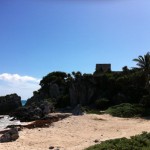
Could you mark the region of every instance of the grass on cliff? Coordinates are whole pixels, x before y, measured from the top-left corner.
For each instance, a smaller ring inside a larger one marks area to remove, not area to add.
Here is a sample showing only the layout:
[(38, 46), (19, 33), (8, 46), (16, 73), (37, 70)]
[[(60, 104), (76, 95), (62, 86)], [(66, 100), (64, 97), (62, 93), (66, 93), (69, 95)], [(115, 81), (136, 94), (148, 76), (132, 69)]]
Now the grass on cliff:
[(150, 150), (150, 133), (144, 132), (140, 135), (132, 136), (130, 139), (124, 138), (109, 140), (105, 141), (100, 144), (95, 145), (90, 147), (84, 150)]

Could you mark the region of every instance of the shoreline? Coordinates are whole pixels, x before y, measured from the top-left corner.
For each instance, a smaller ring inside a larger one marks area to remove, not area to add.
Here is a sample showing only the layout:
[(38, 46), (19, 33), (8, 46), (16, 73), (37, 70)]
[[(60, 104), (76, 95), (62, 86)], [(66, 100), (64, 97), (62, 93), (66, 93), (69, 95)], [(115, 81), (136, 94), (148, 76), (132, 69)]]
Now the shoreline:
[(10, 120), (14, 118), (12, 117), (11, 117), (8, 115), (0, 115), (0, 131), (1, 131), (5, 130), (8, 125), (21, 125), (21, 122), (18, 120), (14, 120), (12, 121)]

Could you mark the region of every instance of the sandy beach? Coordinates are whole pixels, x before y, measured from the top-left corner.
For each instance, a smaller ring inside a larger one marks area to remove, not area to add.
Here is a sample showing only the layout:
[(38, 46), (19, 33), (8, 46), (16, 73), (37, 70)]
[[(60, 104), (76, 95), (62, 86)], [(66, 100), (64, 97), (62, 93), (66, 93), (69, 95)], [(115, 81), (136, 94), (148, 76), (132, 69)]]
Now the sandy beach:
[(4, 143), (0, 143), (0, 150), (48, 150), (50, 146), (54, 146), (54, 150), (82, 150), (90, 146), (95, 144), (94, 140), (103, 141), (109, 139), (111, 139), (123, 137), (130, 137), (130, 136), (142, 133), (142, 131), (146, 131), (150, 132), (150, 120), (147, 120), (139, 118), (135, 119), (121, 118), (113, 117), (109, 115), (103, 114), (105, 115), (88, 114), (86, 114), (82, 116), (71, 116), (67, 118), (60, 121), (54, 123), (48, 128), (23, 129), (23, 130), (19, 132), (19, 139), (18, 139), (14, 142)]

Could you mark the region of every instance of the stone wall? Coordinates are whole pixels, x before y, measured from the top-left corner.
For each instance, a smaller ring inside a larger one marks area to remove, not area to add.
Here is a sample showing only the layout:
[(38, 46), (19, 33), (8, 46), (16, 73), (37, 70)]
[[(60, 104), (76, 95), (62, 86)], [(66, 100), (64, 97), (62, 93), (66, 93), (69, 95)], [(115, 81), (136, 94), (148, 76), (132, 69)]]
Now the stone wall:
[(97, 73), (102, 72), (106, 72), (111, 71), (111, 64), (96, 64), (96, 71)]

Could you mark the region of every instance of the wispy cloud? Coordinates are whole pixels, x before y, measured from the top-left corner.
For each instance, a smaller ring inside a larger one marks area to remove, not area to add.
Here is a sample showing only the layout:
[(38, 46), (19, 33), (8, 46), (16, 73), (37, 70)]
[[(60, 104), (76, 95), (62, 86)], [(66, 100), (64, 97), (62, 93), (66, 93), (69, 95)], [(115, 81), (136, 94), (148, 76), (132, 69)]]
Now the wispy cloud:
[(18, 95), (22, 97), (22, 99), (26, 99), (32, 96), (33, 92), (34, 91), (39, 89), (40, 87), (39, 85), (40, 79), (29, 76), (22, 76), (18, 74), (14, 74), (4, 73), (2, 74), (0, 74), (0, 95), (4, 95), (13, 93), (17, 93)]

